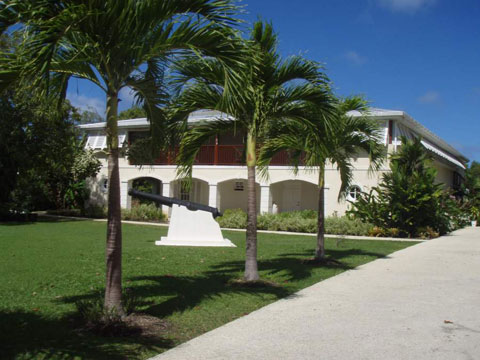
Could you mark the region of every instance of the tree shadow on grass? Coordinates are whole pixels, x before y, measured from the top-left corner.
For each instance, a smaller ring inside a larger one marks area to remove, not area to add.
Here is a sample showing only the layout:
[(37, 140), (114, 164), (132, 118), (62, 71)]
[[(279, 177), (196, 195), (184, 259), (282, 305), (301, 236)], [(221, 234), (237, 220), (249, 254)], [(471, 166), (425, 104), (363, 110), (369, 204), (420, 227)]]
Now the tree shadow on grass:
[[(295, 256), (282, 256), (274, 259), (258, 260), (258, 268), (261, 277), (271, 278), (272, 277), (281, 279), (284, 282), (289, 282), (302, 280), (311, 277), (315, 267), (305, 264), (302, 258), (296, 254), (291, 254)], [(223, 273), (237, 273), (243, 271), (245, 265), (244, 261), (231, 261), (212, 266), (213, 270), (209, 273), (225, 272)], [(327, 269), (338, 269), (347, 270), (351, 267), (341, 264), (325, 264), (320, 267)]]
[[(278, 299), (288, 296), (291, 292), (283, 287), (272, 284), (265, 284), (253, 287), (249, 286), (243, 286), (236, 284), (234, 276), (221, 273), (212, 274), (193, 276), (175, 276), (171, 275), (157, 276), (140, 276), (129, 278), (129, 290), (134, 295), (138, 307), (144, 312), (155, 317), (164, 318), (176, 312), (181, 312), (192, 309), (202, 303), (203, 301), (224, 295), (241, 293), (256, 296), (272, 295)], [(65, 298), (62, 301), (69, 303), (74, 303), (79, 300), (92, 299), (99, 295), (96, 293), (89, 293), (81, 295)], [(167, 299), (160, 302), (156, 302), (151, 300), (153, 298)]]
[(95, 336), (91, 333), (76, 331), (73, 316), (67, 316), (60, 318), (43, 317), (40, 312), (17, 310), (9, 310), (0, 312), (0, 359), (7, 359), (19, 358), (24, 359), (71, 359), (75, 358), (96, 359), (123, 359), (138, 358), (140, 351), (153, 351), (158, 352), (160, 348), (170, 348), (174, 346), (170, 341), (158, 338), (123, 337), (119, 338)]
[(34, 225), (40, 223), (61, 223), (72, 222), (85, 221), (89, 221), (89, 219), (83, 218), (67, 218), (55, 217), (39, 216), (37, 220), (35, 221), (0, 221), (0, 225), (3, 226), (21, 226)]
[[(276, 258), (263, 260), (258, 260), (258, 268), (260, 272), (268, 276), (274, 276), (283, 272), (282, 276), (285, 282), (304, 280), (312, 276), (314, 271), (319, 268), (329, 270), (350, 270), (354, 269), (356, 265), (351, 265), (355, 257), (369, 257), (373, 260), (380, 258), (389, 258), (385, 254), (357, 249), (328, 249), (327, 254), (328, 258), (334, 261), (329, 261), (325, 263), (321, 263), (309, 262), (308, 260), (313, 258), (313, 251), (308, 250), (292, 253), (277, 254)], [(211, 273), (223, 272), (227, 274), (242, 271), (244, 267), (244, 261), (233, 261), (221, 263), (213, 266)]]
[[(383, 253), (378, 252), (366, 251), (361, 249), (355, 248), (342, 249), (336, 248), (338, 249), (326, 249), (326, 256), (341, 263), (346, 261), (346, 259), (358, 256), (364, 257), (366, 256), (374, 258), (372, 259), (385, 258), (389, 258), (389, 256)], [(285, 253), (277, 255), (280, 257), (289, 257), (294, 256), (298, 258), (303, 257), (310, 257), (310, 258), (314, 256), (314, 250), (308, 250), (299, 252), (291, 253)]]

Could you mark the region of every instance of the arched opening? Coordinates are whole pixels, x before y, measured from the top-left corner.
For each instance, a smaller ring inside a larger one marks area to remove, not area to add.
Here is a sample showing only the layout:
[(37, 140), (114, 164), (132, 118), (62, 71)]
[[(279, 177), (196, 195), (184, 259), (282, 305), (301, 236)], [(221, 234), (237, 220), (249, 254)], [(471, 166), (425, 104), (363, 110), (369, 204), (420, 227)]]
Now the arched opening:
[(272, 204), (275, 204), (279, 212), (297, 211), (304, 210), (318, 210), (318, 186), (308, 182), (300, 180), (287, 180), (276, 183), (270, 185)]
[[(247, 210), (247, 180), (243, 179), (232, 179), (219, 183), (217, 186), (218, 197), (217, 198), (217, 203), (220, 211), (222, 212), (228, 209), (241, 209), (246, 212)], [(260, 212), (260, 185), (256, 182), (256, 201), (257, 213)]]
[[(162, 182), (156, 178), (148, 177), (138, 177), (140, 178), (133, 179), (128, 182), (128, 188), (132, 188), (140, 191), (157, 195), (162, 195)], [(127, 207), (130, 208), (137, 206), (141, 204), (149, 204), (154, 202), (150, 200), (139, 199), (134, 197), (128, 196)]]
[(193, 178), (189, 187), (187, 182), (181, 179), (173, 181), (170, 188), (170, 196), (179, 199), (199, 203), (204, 205), (208, 205), (209, 193), (209, 187), (206, 181), (195, 178)]

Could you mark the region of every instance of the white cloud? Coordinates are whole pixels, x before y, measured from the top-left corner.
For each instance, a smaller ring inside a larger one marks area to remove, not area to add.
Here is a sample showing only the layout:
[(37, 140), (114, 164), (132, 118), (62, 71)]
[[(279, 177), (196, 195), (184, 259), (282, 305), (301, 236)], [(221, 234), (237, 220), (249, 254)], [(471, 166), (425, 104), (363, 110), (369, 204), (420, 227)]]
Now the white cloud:
[(361, 55), (355, 51), (349, 51), (345, 53), (345, 58), (352, 63), (356, 65), (362, 65), (367, 62), (367, 57)]
[(380, 5), (392, 11), (393, 12), (397, 12), (413, 14), (423, 9), (431, 6), (435, 4), (437, 0), (377, 0)]
[(83, 95), (78, 95), (74, 93), (68, 93), (67, 98), (73, 106), (78, 108), (83, 111), (87, 110), (92, 111), (96, 111), (99, 115), (104, 116), (106, 109), (106, 101), (96, 97), (90, 97)]
[(440, 95), (438, 92), (434, 91), (427, 91), (424, 95), (420, 96), (417, 100), (419, 100), (417, 101), (423, 104), (427, 104), (438, 103), (440, 100)]
[(120, 90), (119, 95), (120, 96), (118, 96), (122, 103), (122, 107), (126, 108), (126, 109), (131, 107), (136, 104), (135, 103), (134, 92), (131, 88), (125, 87)]

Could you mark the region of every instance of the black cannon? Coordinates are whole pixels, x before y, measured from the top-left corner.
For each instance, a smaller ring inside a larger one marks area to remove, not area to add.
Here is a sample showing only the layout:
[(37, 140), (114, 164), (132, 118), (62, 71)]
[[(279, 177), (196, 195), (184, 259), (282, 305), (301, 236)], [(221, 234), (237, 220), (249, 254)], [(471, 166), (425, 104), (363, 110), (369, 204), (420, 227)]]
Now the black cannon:
[(218, 209), (213, 207), (193, 202), (165, 196), (142, 192), (134, 189), (129, 189), (128, 194), (135, 197), (142, 199), (154, 201), (155, 203), (165, 205), (171, 207), (175, 204), (181, 206), (183, 206), (190, 210), (195, 211), (199, 210), (208, 212), (212, 213), (214, 218), (222, 215)]

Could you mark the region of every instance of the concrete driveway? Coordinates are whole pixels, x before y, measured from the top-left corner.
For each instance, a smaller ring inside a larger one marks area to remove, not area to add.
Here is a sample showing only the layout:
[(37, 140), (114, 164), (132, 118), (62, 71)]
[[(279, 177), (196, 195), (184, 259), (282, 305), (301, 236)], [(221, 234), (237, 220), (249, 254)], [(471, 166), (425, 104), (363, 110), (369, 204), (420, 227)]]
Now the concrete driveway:
[(463, 229), (446, 236), (413, 246), (311, 286), (286, 299), (276, 302), (246, 316), (200, 336), (154, 358), (158, 360), (179, 359), (392, 359), (480, 359), (480, 227)]

